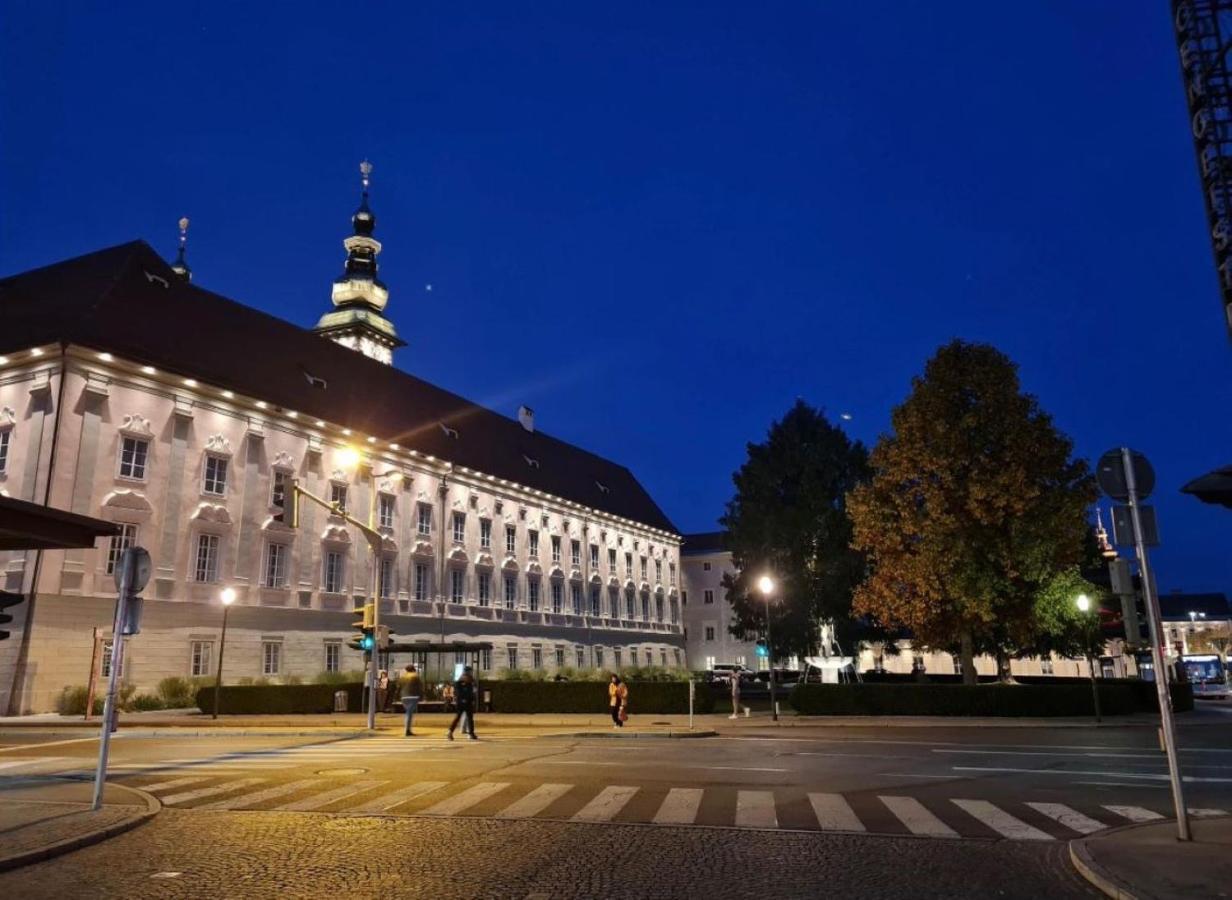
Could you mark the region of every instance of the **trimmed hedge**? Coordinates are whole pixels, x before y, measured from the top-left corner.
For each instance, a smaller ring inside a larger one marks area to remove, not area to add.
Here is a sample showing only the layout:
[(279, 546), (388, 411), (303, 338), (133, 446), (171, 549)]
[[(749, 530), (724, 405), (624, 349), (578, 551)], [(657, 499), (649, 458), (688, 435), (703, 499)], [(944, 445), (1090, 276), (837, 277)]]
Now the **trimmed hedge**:
[[(346, 690), (348, 697), (348, 711), (360, 711), (364, 686), (361, 682), (344, 684), (250, 685), (224, 685), (221, 689), (219, 714), (333, 713), (335, 691)], [(213, 712), (214, 686), (201, 687), (196, 694), (196, 704), (201, 711), (207, 713)]]
[[(872, 684), (798, 685), (789, 696), (792, 706), (802, 715), (883, 715), (1044, 717), (1092, 715), (1092, 697), (1089, 684), (1029, 685)], [(1105, 715), (1123, 715), (1139, 711), (1139, 699), (1129, 684), (1100, 684), (1101, 712)]]
[[(1135, 678), (1101, 678), (1096, 679), (1102, 690), (1108, 686), (1124, 685), (1130, 688), (1135, 698), (1136, 712), (1158, 712), (1158, 698), (1154, 682)], [(902, 673), (879, 673), (865, 672), (862, 677), (866, 685), (879, 684), (908, 685), (962, 685), (962, 675), (928, 674), (926, 682), (920, 682), (914, 675)], [(1071, 676), (1022, 675), (1014, 677), (1019, 686), (1036, 686), (1049, 687), (1071, 685), (1086, 685), (1089, 698), (1090, 680), (1088, 676)], [(1173, 712), (1188, 712), (1194, 709), (1194, 696), (1191, 684), (1171, 682), (1170, 688)], [(980, 686), (992, 686), (997, 684), (996, 676), (980, 676)]]
[[(602, 714), (609, 710), (608, 682), (558, 682), (480, 681), (480, 691), (490, 691), (492, 711), (506, 713), (577, 713)], [(688, 713), (688, 682), (628, 682), (630, 715)], [(712, 712), (714, 698), (699, 684), (695, 692), (694, 711), (699, 714)]]

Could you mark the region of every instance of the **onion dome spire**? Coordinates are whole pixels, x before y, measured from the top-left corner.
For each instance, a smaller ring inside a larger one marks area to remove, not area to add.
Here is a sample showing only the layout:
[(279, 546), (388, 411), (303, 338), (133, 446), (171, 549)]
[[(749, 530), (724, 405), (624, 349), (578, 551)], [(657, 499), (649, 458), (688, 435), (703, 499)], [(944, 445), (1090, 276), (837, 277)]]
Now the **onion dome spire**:
[(182, 217), (178, 223), (180, 232), (177, 257), (171, 268), (180, 279), (187, 282), (191, 281), (192, 272), (186, 261), (186, 254), (187, 232), (190, 220), (186, 217)]

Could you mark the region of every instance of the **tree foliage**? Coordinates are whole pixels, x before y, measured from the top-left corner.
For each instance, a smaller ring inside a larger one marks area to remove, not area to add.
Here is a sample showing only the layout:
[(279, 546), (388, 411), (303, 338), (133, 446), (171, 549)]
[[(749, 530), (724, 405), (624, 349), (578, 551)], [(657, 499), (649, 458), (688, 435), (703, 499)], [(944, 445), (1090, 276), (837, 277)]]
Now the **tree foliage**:
[(871, 454), (872, 479), (852, 491), (848, 505), (854, 523), (854, 547), (868, 554), (872, 572), (856, 593), (854, 609), (887, 625), (910, 628), (916, 644), (962, 654), (965, 681), (975, 683), (974, 653), (993, 652), (1008, 672), (1008, 657), (1038, 645), (1041, 594), (1057, 577), (1083, 561), (1088, 508), (1095, 495), (1086, 463), (1071, 458), (1072, 445), (1030, 395), (1021, 390), (1015, 365), (993, 346), (956, 341), (940, 348), (913, 383), (912, 393), (892, 414), (892, 433), (882, 437)]
[(862, 555), (851, 547), (851, 526), (846, 510), (846, 495), (868, 475), (867, 450), (826, 419), (824, 413), (799, 399), (783, 418), (772, 424), (764, 443), (747, 445), (748, 459), (733, 476), (736, 492), (721, 520), (738, 574), (724, 579), (733, 612), (732, 634), (743, 640), (762, 637), (766, 618), (764, 600), (756, 590), (756, 581), (768, 571), (778, 585), (773, 596), (771, 637), (775, 656), (817, 654), (822, 623), (833, 620), (841, 643), (848, 637), (852, 593), (864, 570)]

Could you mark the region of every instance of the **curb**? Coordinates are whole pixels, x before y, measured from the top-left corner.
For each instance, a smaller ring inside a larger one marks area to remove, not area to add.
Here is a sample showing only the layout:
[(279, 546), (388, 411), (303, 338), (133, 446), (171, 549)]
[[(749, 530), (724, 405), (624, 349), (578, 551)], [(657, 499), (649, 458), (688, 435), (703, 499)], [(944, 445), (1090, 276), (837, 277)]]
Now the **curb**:
[(162, 807), (157, 798), (150, 794), (135, 788), (109, 783), (110, 787), (127, 791), (140, 797), (145, 803), (144, 810), (124, 820), (72, 838), (52, 843), (36, 849), (0, 858), (0, 872), (8, 871), (49, 859), (95, 844), (128, 831), (148, 821), (158, 814)]
[(1146, 900), (1131, 892), (1129, 888), (1095, 863), (1081, 839), (1069, 841), (1069, 852), (1072, 863), (1080, 875), (1093, 886), (1114, 900)]

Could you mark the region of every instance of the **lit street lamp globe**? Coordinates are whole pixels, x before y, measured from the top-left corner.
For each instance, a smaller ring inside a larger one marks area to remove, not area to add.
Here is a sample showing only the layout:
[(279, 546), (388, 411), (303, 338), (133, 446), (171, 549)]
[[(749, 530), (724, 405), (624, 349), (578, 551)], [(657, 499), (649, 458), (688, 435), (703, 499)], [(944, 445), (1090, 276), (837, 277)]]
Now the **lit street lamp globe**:
[(237, 595), (233, 588), (228, 587), (228, 588), (223, 589), (220, 595), (220, 600), (224, 606), (230, 606), (235, 600)]
[(1091, 607), (1091, 599), (1085, 594), (1080, 594), (1076, 599), (1077, 608), (1084, 613), (1089, 611)]
[(767, 575), (762, 575), (758, 581), (758, 588), (762, 594), (767, 596), (773, 592), (775, 585), (773, 579)]
[(361, 457), (359, 451), (350, 446), (346, 446), (339, 451), (338, 456), (339, 463), (344, 470), (353, 470), (357, 468)]

